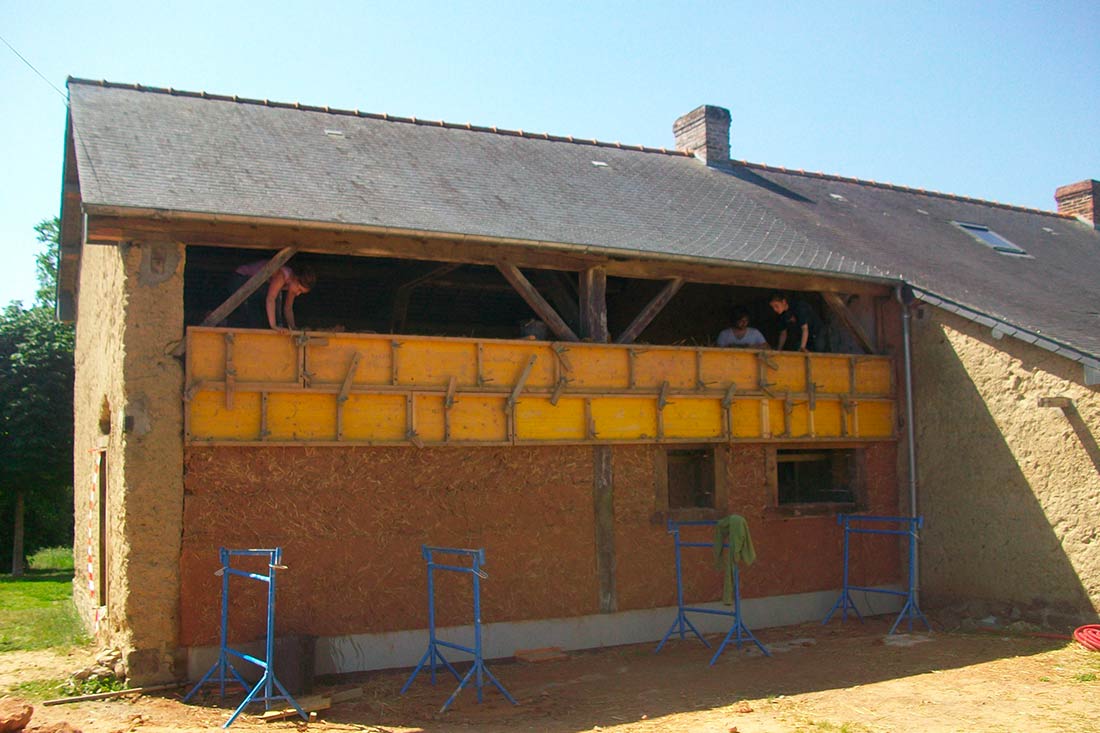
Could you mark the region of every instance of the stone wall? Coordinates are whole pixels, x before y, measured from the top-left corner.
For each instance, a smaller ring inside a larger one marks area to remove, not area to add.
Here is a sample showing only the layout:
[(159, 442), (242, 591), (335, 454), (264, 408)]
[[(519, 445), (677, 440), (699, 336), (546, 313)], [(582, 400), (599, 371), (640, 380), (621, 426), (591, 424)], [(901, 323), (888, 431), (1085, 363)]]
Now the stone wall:
[(183, 336), (182, 299), (184, 247), (173, 243), (135, 243), (118, 246), (86, 246), (82, 255), (77, 323), (75, 410), (76, 547), (79, 568), (87, 561), (87, 528), (91, 527), (97, 556), (99, 544), (98, 509), (89, 499), (88, 485), (97, 469), (98, 451), (106, 449), (107, 559), (92, 564), (106, 574), (108, 588), (105, 611), (98, 611), (103, 599), (90, 597), (86, 582), (76, 597), (84, 621), (96, 625), (98, 642), (123, 648), (131, 679), (138, 684), (171, 677), (178, 630), (179, 552), (182, 512), (182, 365), (170, 352)]
[[(994, 339), (989, 329), (927, 305), (913, 322), (914, 375), (920, 511), (926, 518), (921, 557), (923, 596), (926, 607), (970, 603), (972, 614), (996, 612), (1021, 615), (1034, 621), (1064, 628), (1095, 617), (1100, 607), (1100, 498), (1100, 392), (1084, 385), (1081, 365), (1015, 339)], [(1069, 396), (1074, 408), (1038, 407), (1039, 397)]]

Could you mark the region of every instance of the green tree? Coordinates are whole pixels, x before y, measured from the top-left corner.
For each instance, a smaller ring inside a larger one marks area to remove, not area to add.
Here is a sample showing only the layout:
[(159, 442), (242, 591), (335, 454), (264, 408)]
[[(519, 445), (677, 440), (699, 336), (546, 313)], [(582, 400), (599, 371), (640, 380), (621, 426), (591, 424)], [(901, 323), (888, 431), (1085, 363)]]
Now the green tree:
[(44, 250), (37, 258), (39, 287), (36, 304), (28, 309), (14, 301), (0, 312), (0, 516), (13, 518), (11, 524), (0, 523), (0, 527), (11, 528), (10, 542), (0, 542), (0, 563), (10, 547), (12, 575), (22, 575), (25, 555), (43, 546), (72, 541), (72, 456), (74, 331), (72, 325), (58, 322), (54, 316), (58, 253), (58, 220), (44, 220), (35, 228)]

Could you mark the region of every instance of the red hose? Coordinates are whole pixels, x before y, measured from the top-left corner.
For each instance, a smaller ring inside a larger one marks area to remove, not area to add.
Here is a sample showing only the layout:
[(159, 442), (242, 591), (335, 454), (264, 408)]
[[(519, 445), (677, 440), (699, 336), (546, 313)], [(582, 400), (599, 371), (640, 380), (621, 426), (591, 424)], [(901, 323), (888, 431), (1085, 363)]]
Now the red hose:
[(1076, 641), (1086, 648), (1092, 651), (1100, 651), (1100, 624), (1088, 624), (1080, 627), (1075, 630), (1073, 636)]

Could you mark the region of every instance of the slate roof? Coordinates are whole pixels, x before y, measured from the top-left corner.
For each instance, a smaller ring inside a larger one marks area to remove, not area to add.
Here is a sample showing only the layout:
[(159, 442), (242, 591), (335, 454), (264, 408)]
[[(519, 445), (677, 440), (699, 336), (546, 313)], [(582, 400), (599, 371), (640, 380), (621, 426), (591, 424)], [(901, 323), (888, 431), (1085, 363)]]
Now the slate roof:
[(880, 275), (873, 267), (822, 247), (785, 224), (724, 176), (677, 152), (576, 142), (539, 135), (494, 132), (454, 125), (307, 108), (165, 90), (70, 80), (69, 90), (82, 197), (85, 206), (114, 206), (350, 224), (685, 256), (866, 276)]
[[(1074, 218), (1048, 212), (846, 178), (793, 171), (737, 161), (725, 169), (731, 177), (753, 189), (751, 196), (793, 227), (825, 247), (839, 249), (909, 283), (929, 300), (991, 326), (1001, 321), (1001, 331), (1034, 342), (1037, 337), (1100, 358), (1100, 232)], [(1027, 257), (1003, 255), (978, 241), (951, 222), (985, 225), (1028, 253)]]
[[(679, 152), (545, 135), (145, 87), (69, 79), (70, 109), (83, 205), (284, 219), (578, 246), (656, 256), (671, 255), (874, 279), (903, 279), (932, 301), (978, 319), (984, 318), (1045, 347), (1096, 365), (1100, 354), (1100, 235), (1090, 226), (1058, 214), (832, 176), (791, 171), (742, 162), (708, 166)], [(953, 220), (986, 225), (1029, 252), (1030, 258), (1001, 256), (949, 223)]]

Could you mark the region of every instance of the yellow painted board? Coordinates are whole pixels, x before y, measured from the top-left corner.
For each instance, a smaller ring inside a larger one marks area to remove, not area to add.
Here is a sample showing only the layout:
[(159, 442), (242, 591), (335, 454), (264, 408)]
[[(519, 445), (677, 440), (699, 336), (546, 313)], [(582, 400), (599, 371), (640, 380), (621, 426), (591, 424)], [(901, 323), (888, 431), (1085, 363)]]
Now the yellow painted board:
[(769, 368), (765, 368), (766, 379), (774, 385), (771, 389), (779, 391), (804, 392), (806, 387), (805, 372), (805, 357), (800, 353), (787, 353), (769, 352), (768, 355), (778, 368), (774, 370)]
[(573, 369), (562, 373), (571, 380), (569, 386), (575, 389), (625, 389), (628, 385), (628, 352), (626, 348), (588, 346), (581, 344), (568, 344), (565, 357)]
[(617, 440), (655, 438), (657, 434), (657, 417), (656, 400), (623, 398), (598, 398), (591, 401), (591, 412), (595, 427), (596, 438), (602, 440)]
[(857, 391), (861, 394), (890, 395), (892, 362), (884, 359), (875, 359), (873, 360), (859, 360), (856, 365), (856, 375)]
[(561, 398), (556, 406), (552, 405), (548, 399), (524, 397), (517, 402), (516, 411), (516, 430), (518, 440), (583, 440), (585, 436), (585, 423), (584, 400), (577, 398)]
[(407, 425), (407, 415), (406, 398), (402, 395), (374, 395), (352, 394), (344, 404), (343, 413), (343, 439), (347, 441), (402, 441), (406, 439)]
[(463, 385), (476, 383), (476, 343), (441, 339), (435, 340), (399, 340), (400, 346), (397, 350), (397, 365), (398, 384), (412, 386), (446, 386), (451, 376), (455, 376), (458, 383)]
[(313, 384), (342, 384), (345, 378), (354, 354), (358, 353), (360, 358), (353, 381), (354, 385), (381, 384), (389, 384), (391, 376), (391, 352), (390, 339), (369, 339), (341, 336), (329, 337), (326, 345), (311, 344), (307, 346), (306, 355), (307, 371), (311, 373)]
[(850, 362), (848, 358), (843, 356), (813, 355), (811, 364), (812, 376), (818, 392), (833, 393), (848, 393), (850, 389)]
[(732, 407), (732, 437), (737, 438), (748, 438), (761, 437), (763, 432), (762, 424), (761, 403), (759, 399), (734, 400)]
[(708, 389), (727, 389), (731, 383), (740, 391), (755, 390), (758, 383), (757, 362), (755, 352), (733, 348), (720, 351), (709, 349), (703, 351), (701, 366), (701, 375)]
[(793, 407), (791, 415), (791, 427), (790, 429), (791, 437), (802, 437), (810, 435), (810, 427), (809, 423), (810, 409), (807, 401), (802, 400), (793, 402)]
[(445, 436), (444, 423), (444, 396), (418, 395), (415, 399), (416, 432), (420, 439), (427, 442), (442, 442)]
[(210, 381), (220, 381), (224, 379), (225, 373), (225, 349), (224, 332), (199, 331), (191, 330), (189, 334), (189, 342), (187, 359), (189, 384), (197, 380)]
[(894, 407), (892, 402), (876, 402), (860, 401), (856, 407), (858, 418), (858, 437), (888, 437), (894, 434)]
[(451, 438), (456, 441), (499, 442), (508, 440), (506, 416), (504, 410), (505, 398), (466, 394), (457, 398), (450, 412)]
[(783, 437), (784, 425), (784, 400), (767, 400), (770, 431), (772, 437)]
[(268, 440), (336, 440), (336, 396), (331, 394), (285, 393), (268, 393), (267, 412)]
[(690, 438), (709, 439), (723, 437), (724, 429), (721, 401), (713, 398), (699, 398), (677, 397), (667, 404), (664, 411), (664, 437), (669, 438)]
[(537, 345), (497, 344), (485, 342), (482, 348), (482, 372), (489, 386), (507, 388), (515, 384), (532, 355), (537, 357), (525, 384), (526, 388), (548, 388), (554, 386), (554, 363), (557, 358), (549, 346), (545, 344)]
[(833, 400), (818, 399), (813, 413), (814, 419), (814, 431), (816, 437), (839, 437), (843, 434), (841, 429), (843, 414), (839, 401)]
[(190, 411), (189, 425), (190, 437), (197, 440), (233, 440), (252, 441), (260, 439), (261, 423), (261, 395), (257, 393), (235, 393), (233, 401), (233, 410), (225, 409), (225, 394), (220, 391), (199, 391), (187, 406)]
[(696, 389), (696, 353), (692, 351), (652, 348), (645, 348), (636, 350), (635, 365), (635, 386), (642, 389), (659, 388), (663, 381), (667, 381), (672, 389)]

